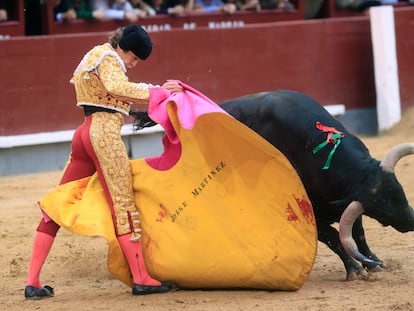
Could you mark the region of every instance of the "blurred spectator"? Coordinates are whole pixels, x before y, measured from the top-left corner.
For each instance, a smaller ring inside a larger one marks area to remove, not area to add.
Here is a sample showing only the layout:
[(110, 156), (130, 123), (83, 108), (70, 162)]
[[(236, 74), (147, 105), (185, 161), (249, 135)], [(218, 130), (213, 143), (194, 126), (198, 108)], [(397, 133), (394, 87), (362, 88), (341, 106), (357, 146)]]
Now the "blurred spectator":
[(379, 6), (382, 4), (380, 0), (336, 0), (336, 7), (339, 9), (348, 9), (361, 12), (373, 6)]
[(127, 0), (113, 0), (108, 2), (111, 4), (112, 9), (118, 10), (131, 11), (132, 11), (133, 8), (131, 3)]
[(94, 10), (104, 11), (104, 17), (109, 19), (126, 20), (132, 23), (137, 22), (138, 18), (137, 14), (133, 10), (131, 4), (126, 0), (116, 0), (112, 1), (106, 0), (92, 0)]
[[(223, 0), (225, 4), (226, 3), (234, 3), (236, 6), (238, 10), (242, 10), (260, 11), (261, 9), (270, 10), (277, 9), (286, 10), (286, 11), (294, 9), (294, 5), (288, 0), (227, 0)], [(307, 2), (308, 0), (304, 1)]]
[(147, 3), (143, 0), (130, 0), (130, 2), (135, 12), (139, 17), (143, 17), (156, 15), (156, 11), (155, 10), (151, 5)]
[(260, 0), (245, 0), (238, 5), (238, 9), (241, 10), (248, 10), (259, 11), (262, 9), (261, 2)]
[[(112, 17), (116, 19), (126, 19), (130, 22), (136, 22), (140, 16), (139, 15), (140, 12), (138, 12), (134, 10), (132, 4), (127, 0), (114, 0), (109, 2), (112, 2), (111, 7), (111, 9), (119, 12), (123, 12), (123, 15), (119, 16), (114, 16)], [(108, 13), (106, 13), (108, 18), (113, 16), (109, 16), (108, 17)]]
[[(182, 15), (187, 12), (191, 11), (192, 8), (187, 9), (187, 6), (189, 1), (194, 1), (192, 0), (151, 0), (151, 2), (148, 2), (153, 9), (155, 10), (156, 14), (166, 14), (175, 16), (179, 16)], [(184, 1), (188, 1), (188, 2), (184, 2)]]
[(64, 0), (54, 0), (54, 8), (53, 6), (54, 16), (55, 20), (60, 21), (71, 21), (77, 18), (77, 14), (76, 12), (74, 3), (72, 1)]
[(328, 0), (306, 0), (304, 4), (304, 7), (305, 19), (310, 19), (319, 18), (323, 17), (323, 7), (324, 1), (330, 1)]
[(98, 9), (94, 9), (93, 3), (92, 0), (70, 0), (68, 1), (73, 1), (75, 5), (75, 9), (77, 14), (77, 18), (80, 19), (87, 19), (85, 20), (94, 19), (101, 20), (105, 18), (105, 14), (103, 10)]
[(7, 21), (8, 17), (8, 11), (7, 4), (5, 0), (0, 0), (0, 22), (2, 22)]
[[(262, 9), (281, 9), (286, 11), (294, 9), (294, 5), (288, 0), (259, 0)], [(308, 0), (304, 1), (307, 2)]]
[[(382, 4), (382, 1), (378, 0), (335, 0), (336, 9), (345, 10), (350, 10), (354, 11), (361, 12), (373, 6), (378, 6)], [(306, 0), (304, 8), (305, 14), (305, 18), (308, 19), (321, 18), (324, 14), (324, 6), (325, 2), (330, 0)]]
[(194, 0), (194, 7), (193, 11), (196, 12), (224, 12), (229, 14), (233, 14), (237, 9), (236, 4), (231, 2), (227, 3), (226, 3), (221, 0)]
[(260, 1), (258, 0), (226, 0), (225, 3), (234, 3), (236, 6), (237, 10), (244, 10), (259, 11), (261, 10)]
[(54, 11), (55, 19), (59, 21), (71, 21), (75, 19), (83, 19), (88, 20), (93, 19), (102, 20), (105, 16), (104, 10), (94, 10), (92, 2), (89, 0), (54, 0)]

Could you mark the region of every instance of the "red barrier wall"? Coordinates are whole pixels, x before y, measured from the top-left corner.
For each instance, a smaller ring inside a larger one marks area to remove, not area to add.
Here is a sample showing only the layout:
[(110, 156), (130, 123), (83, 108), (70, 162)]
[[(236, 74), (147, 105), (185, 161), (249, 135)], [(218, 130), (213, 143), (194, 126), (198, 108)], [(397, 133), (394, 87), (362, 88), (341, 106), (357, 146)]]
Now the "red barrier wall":
[[(154, 43), (154, 52), (150, 59), (140, 64), (129, 76), (131, 81), (144, 81), (158, 84), (169, 78), (179, 79), (198, 89), (217, 102), (230, 98), (254, 92), (281, 89), (295, 89), (309, 94), (324, 104), (344, 104), (347, 109), (375, 107), (375, 93), (369, 21), (367, 17), (342, 18), (251, 25), (241, 28), (218, 29), (176, 30), (150, 33)], [(75, 107), (74, 88), (68, 83), (73, 71), (84, 54), (93, 46), (106, 41), (108, 33), (84, 33), (69, 35), (55, 35), (12, 39), (0, 41), (0, 103), (2, 110), (0, 117), (0, 135), (11, 135), (71, 129), (75, 128), (82, 120), (81, 110)], [(404, 109), (414, 104), (413, 76), (414, 70), (411, 58), (414, 42), (414, 8), (396, 11), (397, 43), (402, 103)]]
[(401, 8), (397, 10), (395, 16), (396, 38), (397, 46), (398, 68), (400, 93), (402, 105), (402, 110), (406, 109), (414, 106), (414, 32), (414, 7), (408, 7), (406, 8)]

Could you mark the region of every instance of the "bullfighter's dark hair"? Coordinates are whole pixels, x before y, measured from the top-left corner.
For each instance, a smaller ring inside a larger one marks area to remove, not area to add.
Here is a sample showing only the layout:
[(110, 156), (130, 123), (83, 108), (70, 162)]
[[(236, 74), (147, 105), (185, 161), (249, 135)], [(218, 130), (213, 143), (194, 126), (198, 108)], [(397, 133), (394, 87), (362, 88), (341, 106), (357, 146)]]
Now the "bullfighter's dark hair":
[(120, 27), (116, 29), (114, 33), (113, 33), (109, 36), (108, 41), (115, 50), (118, 47), (120, 39), (122, 38), (122, 35), (125, 27)]

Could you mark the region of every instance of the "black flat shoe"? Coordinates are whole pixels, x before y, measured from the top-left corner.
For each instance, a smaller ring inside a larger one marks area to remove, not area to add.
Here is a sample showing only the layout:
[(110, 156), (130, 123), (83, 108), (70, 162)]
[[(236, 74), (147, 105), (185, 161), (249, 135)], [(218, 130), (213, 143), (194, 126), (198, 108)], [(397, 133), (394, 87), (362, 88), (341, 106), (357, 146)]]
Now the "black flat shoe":
[(25, 299), (34, 300), (40, 300), (38, 299), (53, 297), (54, 295), (54, 291), (52, 287), (46, 285), (42, 288), (38, 288), (33, 286), (26, 286), (25, 289), (24, 296), (25, 294)]
[(164, 293), (168, 292), (175, 291), (178, 289), (176, 285), (172, 283), (166, 282), (161, 282), (161, 285), (157, 286), (144, 285), (134, 284), (132, 288), (132, 295), (144, 295), (160, 293)]

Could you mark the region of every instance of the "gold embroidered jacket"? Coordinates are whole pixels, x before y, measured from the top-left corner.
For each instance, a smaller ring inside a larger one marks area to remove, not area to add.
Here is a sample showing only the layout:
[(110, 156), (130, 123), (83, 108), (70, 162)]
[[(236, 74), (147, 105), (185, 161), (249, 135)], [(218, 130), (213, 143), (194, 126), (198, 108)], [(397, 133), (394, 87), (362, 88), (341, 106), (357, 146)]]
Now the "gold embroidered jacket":
[(77, 106), (82, 106), (87, 105), (108, 108), (122, 113), (128, 116), (131, 103), (143, 104), (147, 104), (149, 99), (149, 88), (153, 85), (145, 83), (137, 83), (129, 82), (127, 77), (125, 64), (109, 43), (95, 47), (86, 54), (81, 61), (76, 69), (70, 82), (75, 85), (77, 100)]

